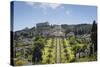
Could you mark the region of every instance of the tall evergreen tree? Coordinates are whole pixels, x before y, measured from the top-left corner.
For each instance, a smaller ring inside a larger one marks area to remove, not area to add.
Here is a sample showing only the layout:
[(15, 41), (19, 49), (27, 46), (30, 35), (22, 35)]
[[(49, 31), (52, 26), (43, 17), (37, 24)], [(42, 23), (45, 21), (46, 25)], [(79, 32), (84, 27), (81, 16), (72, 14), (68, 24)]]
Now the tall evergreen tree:
[[(91, 32), (91, 36), (92, 46), (94, 50), (92, 51), (97, 52), (97, 24), (95, 20), (94, 19)], [(91, 49), (92, 49), (92, 48), (91, 47)]]

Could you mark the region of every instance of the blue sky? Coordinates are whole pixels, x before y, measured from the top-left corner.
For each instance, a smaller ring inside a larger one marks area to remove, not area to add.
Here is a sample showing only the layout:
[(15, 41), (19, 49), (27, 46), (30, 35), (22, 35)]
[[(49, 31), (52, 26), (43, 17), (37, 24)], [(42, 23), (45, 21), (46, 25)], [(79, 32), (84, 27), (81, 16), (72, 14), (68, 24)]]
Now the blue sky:
[(14, 4), (14, 23), (13, 21), (14, 25), (14, 31), (20, 30), (26, 28), (24, 27), (28, 27), (30, 28), (37, 25), (35, 24), (38, 23), (39, 23), (47, 21), (51, 24), (59, 24), (57, 25), (64, 24), (78, 24), (87, 23), (92, 24), (93, 20), (96, 20), (97, 22), (97, 10), (96, 6), (90, 6), (76, 5), (60, 4), (49, 3), (45, 3), (31, 2), (15, 1)]

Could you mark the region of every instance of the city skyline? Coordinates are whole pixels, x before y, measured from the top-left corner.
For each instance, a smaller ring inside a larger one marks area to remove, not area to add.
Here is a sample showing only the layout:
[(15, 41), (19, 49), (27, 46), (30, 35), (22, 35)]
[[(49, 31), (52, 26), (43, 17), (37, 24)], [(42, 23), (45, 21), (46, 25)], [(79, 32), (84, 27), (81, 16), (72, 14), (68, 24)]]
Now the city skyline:
[(74, 24), (81, 24), (83, 23), (92, 24), (94, 19), (95, 20), (97, 21), (97, 8), (96, 6), (92, 6), (78, 5), (65, 4), (49, 3), (32, 2), (25, 2), (21, 1), (23, 2), (17, 1), (17, 2), (15, 1), (13, 6), (14, 8), (14, 20), (13, 18), (14, 22), (13, 21), (14, 25), (14, 31), (20, 30), (26, 28), (26, 27), (30, 28), (34, 26), (36, 26), (37, 23), (45, 22), (47, 21), (51, 24), (59, 24), (57, 25), (64, 24), (69, 24), (67, 25)]

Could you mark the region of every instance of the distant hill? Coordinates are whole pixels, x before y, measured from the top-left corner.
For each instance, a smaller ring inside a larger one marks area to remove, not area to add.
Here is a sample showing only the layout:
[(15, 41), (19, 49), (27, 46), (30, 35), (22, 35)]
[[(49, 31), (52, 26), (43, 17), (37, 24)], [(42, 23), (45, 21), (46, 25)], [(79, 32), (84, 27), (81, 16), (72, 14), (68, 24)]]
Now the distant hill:
[[(68, 34), (70, 32), (74, 32), (75, 35), (90, 34), (92, 26), (92, 24), (80, 24), (72, 25), (62, 24), (61, 27), (64, 31), (65, 34)], [(44, 30), (46, 29), (39, 30), (39, 32), (38, 32), (37, 27), (33, 27), (31, 28), (27, 28), (17, 31), (13, 32), (14, 38), (14, 40), (22, 39), (27, 38), (34, 38), (36, 36), (41, 35), (43, 35), (38, 33), (45, 32), (48, 30)], [(55, 25), (47, 25), (49, 26), (48, 31), (50, 31), (54, 28)], [(45, 33), (44, 37), (46, 35)], [(44, 24), (44, 26), (45, 26), (45, 25)], [(47, 26), (46, 25), (46, 27), (47, 27)], [(41, 28), (42, 28), (42, 27), (41, 26)], [(49, 32), (49, 33), (50, 33), (51, 32)]]

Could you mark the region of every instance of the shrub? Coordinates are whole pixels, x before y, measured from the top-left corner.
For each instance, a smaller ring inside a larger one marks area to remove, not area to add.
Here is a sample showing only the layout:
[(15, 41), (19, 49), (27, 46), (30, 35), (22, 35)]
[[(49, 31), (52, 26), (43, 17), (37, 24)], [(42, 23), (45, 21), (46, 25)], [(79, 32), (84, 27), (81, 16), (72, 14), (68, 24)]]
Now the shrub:
[(25, 61), (21, 60), (17, 60), (15, 63), (16, 66), (17, 64), (17, 66), (25, 64)]

